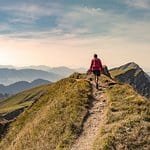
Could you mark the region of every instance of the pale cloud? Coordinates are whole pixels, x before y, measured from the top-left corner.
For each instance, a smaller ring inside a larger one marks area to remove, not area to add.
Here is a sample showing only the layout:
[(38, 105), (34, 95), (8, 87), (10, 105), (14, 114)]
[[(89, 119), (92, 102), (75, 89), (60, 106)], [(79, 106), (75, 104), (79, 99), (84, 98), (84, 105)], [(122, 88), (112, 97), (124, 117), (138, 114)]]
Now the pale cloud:
[(6, 31), (11, 29), (11, 27), (6, 23), (0, 23), (0, 32)]
[[(77, 7), (72, 7), (71, 6), (70, 11), (66, 11), (61, 17), (61, 18), (58, 19), (58, 26), (61, 28), (69, 28), (77, 26), (81, 24), (84, 28), (84, 25), (87, 25), (93, 22), (90, 21), (95, 20), (93, 23), (94, 24), (96, 20), (95, 19), (96, 17), (100, 17), (104, 15), (102, 10), (99, 8), (95, 9), (97, 8), (91, 8), (85, 7), (75, 6)], [(98, 18), (97, 19), (98, 21)]]
[(126, 3), (128, 6), (141, 9), (149, 9), (150, 11), (150, 1), (148, 0), (125, 0), (124, 3)]
[(41, 5), (37, 3), (38, 4), (34, 3), (17, 3), (19, 4), (14, 4), (10, 6), (11, 5), (7, 6), (8, 5), (4, 6), (0, 6), (0, 10), (3, 11), (7, 11), (8, 14), (9, 12), (12, 17), (7, 20), (11, 23), (32, 23), (39, 19), (40, 17), (47, 16), (57, 15), (57, 14), (61, 13), (61, 5), (60, 5), (57, 3), (48, 3), (45, 5)]
[[(76, 7), (71, 9), (73, 10), (71, 11), (66, 13), (62, 18), (58, 20), (58, 28), (63, 29), (61, 30), (66, 30), (71, 33), (73, 33), (77, 27), (78, 28), (82, 31), (84, 31), (84, 37), (98, 37), (103, 35), (104, 36), (121, 37), (129, 40), (140, 41), (148, 42), (150, 39), (150, 35), (146, 33), (150, 33), (150, 20), (147, 20), (149, 19), (143, 17), (143, 20), (137, 20), (130, 18), (124, 14), (118, 14), (110, 12), (104, 11), (106, 10), (92, 8), (84, 7)], [(79, 31), (77, 35), (78, 37), (82, 36)]]
[(82, 13), (89, 15), (96, 16), (100, 16), (103, 12), (101, 8), (96, 8), (82, 7), (76, 7), (75, 6), (74, 11)]
[(147, 41), (150, 41), (150, 35), (147, 33), (150, 33), (150, 21), (144, 21), (146, 22), (141, 21), (127, 22), (127, 20), (122, 23), (116, 23), (115, 27), (111, 29), (110, 35), (117, 37), (122, 37), (122, 38), (130, 40), (135, 42), (139, 42), (150, 43)]
[(16, 18), (12, 18), (8, 21), (11, 23), (16, 23), (29, 24), (33, 24), (33, 22), (38, 18), (31, 16), (26, 16), (24, 15), (22, 19), (22, 16), (19, 15), (18, 17), (18, 14)]
[[(85, 37), (100, 36), (98, 35), (108, 36), (106, 35), (113, 36), (123, 36), (123, 37), (135, 40), (140, 38), (144, 40), (149, 40), (149, 35), (145, 33), (149, 33), (149, 29), (150, 21), (146, 19), (142, 22), (138, 20), (133, 20), (124, 14), (118, 14), (111, 12), (106, 11), (99, 8), (88, 7), (74, 6), (70, 7), (69, 10), (63, 10), (61, 6), (60, 5), (56, 3), (49, 4), (43, 6), (38, 4), (31, 4), (21, 3), (21, 6), (20, 4), (7, 7), (2, 7), (3, 9), (13, 13), (11, 14), (15, 17), (13, 17), (8, 21), (11, 23), (21, 23), (26, 27), (27, 25), (27, 30), (23, 31), (23, 32), (18, 30), (10, 34), (8, 34), (8, 36), (21, 38), (47, 38), (52, 36), (52, 37), (65, 38), (71, 38), (83, 36)], [(34, 22), (38, 19), (43, 16), (50, 16), (55, 14), (57, 16), (56, 21), (57, 26), (50, 27), (50, 29), (46, 29), (45, 31), (34, 31)], [(28, 26), (31, 25), (29, 29), (33, 31), (28, 31)]]
[(24, 3), (17, 3), (12, 5), (6, 6), (8, 5), (0, 6), (1, 11), (2, 10), (5, 11), (12, 12), (12, 14), (15, 12), (27, 14), (31, 15), (29, 14), (31, 14), (35, 16), (40, 16), (51, 15), (55, 13), (56, 12), (61, 9), (61, 5), (60, 5), (57, 3), (47, 3), (43, 5), (41, 5), (37, 3), (26, 3), (22, 2)]
[[(39, 30), (34, 31), (34, 27), (32, 31), (22, 31), (24, 32), (18, 31), (14, 32), (1, 36), (6, 36), (14, 38), (37, 39), (46, 39), (50, 38), (61, 39), (78, 38), (83, 37), (83, 38), (94, 37), (105, 36), (116, 37), (121, 37), (125, 39), (136, 41), (147, 42), (150, 40), (150, 36), (146, 33), (150, 33), (150, 21), (145, 19), (144, 21), (136, 20), (133, 21), (130, 17), (129, 19), (125, 14), (118, 14), (106, 11), (99, 8), (93, 8), (76, 6), (74, 7), (70, 7), (69, 11), (64, 11), (64, 13), (57, 15), (61, 15), (57, 18), (56, 22), (57, 26), (41, 31), (37, 31)], [(27, 23), (33, 20), (39, 15), (49, 15), (54, 11), (52, 10), (46, 10), (42, 5), (42, 7), (38, 5), (31, 5), (27, 11), (27, 5), (23, 5), (22, 8), (17, 9), (16, 5), (15, 8), (12, 7), (10, 8), (18, 11), (22, 11), (22, 13), (18, 14), (19, 18), (12, 18), (11, 22), (25, 22)], [(26, 18), (26, 15), (24, 15), (26, 11), (29, 12), (33, 12), (31, 16), (27, 16), (30, 18)], [(1, 29), (5, 29), (4, 25)]]

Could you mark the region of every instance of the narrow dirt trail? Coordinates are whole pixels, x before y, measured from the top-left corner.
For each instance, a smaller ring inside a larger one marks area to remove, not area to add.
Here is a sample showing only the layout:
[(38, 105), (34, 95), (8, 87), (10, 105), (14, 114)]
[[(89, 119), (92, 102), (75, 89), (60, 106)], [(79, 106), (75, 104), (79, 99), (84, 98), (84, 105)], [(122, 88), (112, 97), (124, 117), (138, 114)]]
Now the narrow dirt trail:
[(104, 109), (106, 105), (106, 101), (107, 101), (104, 90), (97, 90), (92, 82), (93, 92), (93, 100), (92, 106), (89, 110), (89, 115), (83, 126), (83, 131), (79, 137), (76, 140), (74, 144), (71, 149), (72, 150), (92, 150), (93, 143), (96, 138), (97, 134), (99, 133), (99, 129), (103, 119)]

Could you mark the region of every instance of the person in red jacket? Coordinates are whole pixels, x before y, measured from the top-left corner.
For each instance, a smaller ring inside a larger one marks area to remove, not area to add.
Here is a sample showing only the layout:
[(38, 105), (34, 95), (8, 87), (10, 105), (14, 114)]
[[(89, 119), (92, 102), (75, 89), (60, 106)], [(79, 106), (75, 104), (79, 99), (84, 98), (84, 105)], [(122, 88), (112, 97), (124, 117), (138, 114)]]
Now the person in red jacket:
[(92, 59), (91, 64), (89, 71), (90, 71), (91, 73), (92, 71), (95, 76), (95, 81), (96, 87), (98, 90), (98, 83), (100, 75), (103, 70), (102, 63), (100, 59), (99, 59), (97, 54), (94, 54), (94, 58)]

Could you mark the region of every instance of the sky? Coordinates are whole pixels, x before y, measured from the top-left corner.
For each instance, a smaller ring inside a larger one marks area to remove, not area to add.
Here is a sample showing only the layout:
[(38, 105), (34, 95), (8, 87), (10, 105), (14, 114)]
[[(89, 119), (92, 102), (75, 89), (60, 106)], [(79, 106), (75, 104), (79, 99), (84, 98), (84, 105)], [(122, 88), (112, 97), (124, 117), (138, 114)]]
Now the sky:
[(62, 66), (66, 66), (74, 68), (80, 67), (84, 67), (88, 68), (94, 53), (98, 54), (104, 64), (111, 68), (117, 66), (130, 62), (135, 62), (141, 66), (145, 71), (150, 71), (150, 0), (24, 0), (0, 0), (0, 65), (28, 66), (29, 65), (45, 65), (53, 67)]

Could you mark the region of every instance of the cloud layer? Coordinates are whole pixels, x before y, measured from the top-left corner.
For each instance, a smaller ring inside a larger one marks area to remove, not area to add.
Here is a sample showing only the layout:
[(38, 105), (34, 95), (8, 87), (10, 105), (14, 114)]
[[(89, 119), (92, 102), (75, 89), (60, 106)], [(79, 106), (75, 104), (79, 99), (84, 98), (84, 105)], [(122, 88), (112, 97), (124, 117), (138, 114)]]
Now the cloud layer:
[[(33, 56), (27, 49), (41, 53), (45, 53), (44, 57), (50, 53), (54, 53), (55, 56), (60, 56), (59, 53), (63, 53), (62, 57), (60, 62), (52, 61), (40, 61), (38, 54), (34, 63), (32, 58), (29, 63), (39, 64), (38, 63), (57, 65), (61, 64), (74, 66), (72, 65), (80, 60), (69, 63), (71, 60), (66, 58), (73, 55), (84, 55), (86, 49), (88, 51), (86, 55), (78, 58), (84, 59), (86, 63), (81, 66), (87, 66), (89, 57), (87, 57), (95, 52), (100, 52), (94, 49), (105, 49), (105, 51), (102, 50), (104, 59), (106, 59), (106, 62), (112, 66), (123, 63), (128, 60), (127, 58), (133, 59), (145, 67), (149, 67), (147, 55), (142, 63), (139, 58), (140, 55), (144, 57), (143, 52), (150, 54), (149, 50), (150, 32), (150, 0), (110, 0), (108, 4), (103, 0), (78, 0), (74, 1), (64, 0), (56, 1), (52, 0), (48, 1), (32, 0), (25, 1), (21, 0), (12, 0), (11, 2), (8, 0), (2, 0), (0, 3), (0, 50), (1, 54), (0, 57), (6, 56), (11, 51), (17, 53), (18, 49), (22, 51), (21, 54), (25, 53), (27, 58), (28, 55)], [(15, 60), (7, 61), (4, 59), (0, 63), (13, 63)], [(108, 56), (110, 51), (113, 57), (113, 61), (112, 63)], [(125, 52), (127, 54), (125, 59), (121, 61), (120, 57), (124, 56)], [(20, 65), (26, 64), (25, 60), (23, 60)], [(82, 65), (79, 62), (76, 66)], [(9, 41), (10, 45), (5, 45)], [(6, 51), (5, 54), (1, 51)], [(118, 58), (115, 56), (119, 54)], [(52, 52), (53, 49), (56, 52)], [(17, 55), (13, 56), (17, 58)]]

